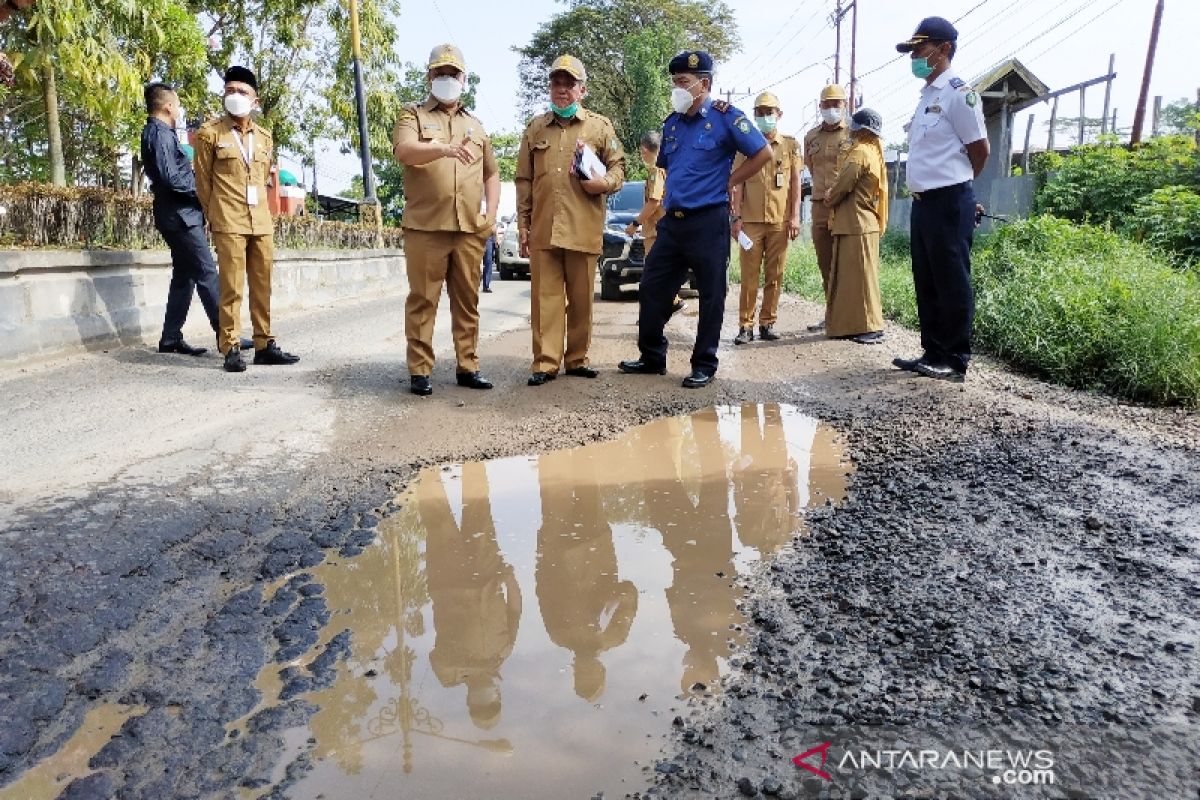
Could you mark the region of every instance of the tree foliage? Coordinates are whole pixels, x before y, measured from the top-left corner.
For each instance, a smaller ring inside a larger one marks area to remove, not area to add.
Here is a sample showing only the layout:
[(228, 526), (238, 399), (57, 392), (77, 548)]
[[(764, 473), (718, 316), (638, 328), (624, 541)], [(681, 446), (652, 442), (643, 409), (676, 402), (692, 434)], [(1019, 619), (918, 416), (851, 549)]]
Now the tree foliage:
[[(648, 80), (655, 67), (665, 75), (667, 60), (678, 51), (689, 48), (706, 49), (718, 61), (731, 55), (739, 45), (733, 13), (723, 1), (706, 3), (684, 0), (571, 0), (567, 10), (553, 16), (536, 30), (528, 44), (515, 48), (520, 57), (520, 99), (524, 115), (531, 116), (541, 110), (548, 100), (548, 68), (559, 55), (568, 54), (581, 58), (588, 72), (587, 107), (610, 118), (624, 146), (631, 152), (657, 110), (664, 112), (651, 127), (658, 128), (666, 111), (667, 85)], [(660, 96), (663, 104), (655, 108)]]

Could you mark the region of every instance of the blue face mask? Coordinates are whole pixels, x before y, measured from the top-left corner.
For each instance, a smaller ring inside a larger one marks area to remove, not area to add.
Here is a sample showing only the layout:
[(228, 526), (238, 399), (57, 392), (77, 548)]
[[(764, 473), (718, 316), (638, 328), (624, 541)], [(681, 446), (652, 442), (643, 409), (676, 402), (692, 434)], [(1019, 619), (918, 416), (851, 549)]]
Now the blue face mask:
[(920, 57), (910, 61), (912, 73), (918, 78), (923, 80), (928, 78), (934, 71), (932, 66), (930, 66), (926, 57)]
[(755, 116), (755, 121), (758, 128), (765, 134), (769, 134), (775, 130), (777, 123), (777, 118), (773, 115), (768, 116)]
[(574, 102), (565, 108), (560, 108), (552, 103), (551, 106), (554, 114), (560, 118), (568, 119), (573, 117), (577, 114), (578, 108), (578, 102)]

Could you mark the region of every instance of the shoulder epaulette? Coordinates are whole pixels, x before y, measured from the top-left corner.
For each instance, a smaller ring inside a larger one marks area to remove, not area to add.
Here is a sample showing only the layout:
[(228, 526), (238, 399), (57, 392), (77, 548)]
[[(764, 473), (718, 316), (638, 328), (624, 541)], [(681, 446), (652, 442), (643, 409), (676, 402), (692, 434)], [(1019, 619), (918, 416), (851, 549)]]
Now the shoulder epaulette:
[(967, 84), (962, 79), (957, 77), (952, 77), (949, 82), (950, 86), (955, 89), (961, 89)]
[(712, 102), (712, 108), (721, 113), (726, 113), (730, 110), (731, 106), (728, 102), (721, 100), (716, 100)]

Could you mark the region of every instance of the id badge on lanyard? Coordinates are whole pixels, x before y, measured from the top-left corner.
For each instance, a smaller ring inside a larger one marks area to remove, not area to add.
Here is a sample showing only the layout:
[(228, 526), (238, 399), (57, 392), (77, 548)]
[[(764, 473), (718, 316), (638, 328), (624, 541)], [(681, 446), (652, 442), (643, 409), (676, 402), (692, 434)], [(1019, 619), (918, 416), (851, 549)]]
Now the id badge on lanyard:
[(242, 138), (239, 132), (235, 130), (233, 133), (243, 159), (247, 168), (248, 181), (246, 189), (246, 202), (249, 207), (258, 205), (257, 188), (254, 184), (249, 182), (252, 178), (252, 159), (254, 143), (254, 136), (252, 131), (248, 134), (246, 143), (243, 143)]

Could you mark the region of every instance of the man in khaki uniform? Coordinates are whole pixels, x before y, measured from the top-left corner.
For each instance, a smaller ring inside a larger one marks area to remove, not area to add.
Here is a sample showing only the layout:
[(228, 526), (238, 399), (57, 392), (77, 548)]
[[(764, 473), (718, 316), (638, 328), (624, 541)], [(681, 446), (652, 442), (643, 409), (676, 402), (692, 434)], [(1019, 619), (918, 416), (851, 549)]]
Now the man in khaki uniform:
[(491, 142), (481, 122), (464, 108), (459, 100), (466, 83), (465, 61), (459, 48), (445, 43), (432, 49), (428, 64), (429, 99), (405, 108), (397, 122), (393, 137), (395, 158), (405, 166), (404, 183), (406, 203), (404, 211), (405, 253), (410, 289), (405, 308), (405, 325), (411, 393), (423, 396), (433, 393), (429, 378), (435, 361), (432, 337), (443, 282), (449, 295), (452, 333), (457, 361), (457, 385), (475, 389), (491, 389), (493, 384), (480, 374), (477, 352), (479, 325), (478, 306), (482, 259), (487, 239), (494, 235), (499, 197), (499, 177)]
[[(756, 124), (765, 136), (772, 150), (772, 156), (759, 171), (731, 192), (731, 234), (735, 240), (743, 231), (754, 245), (749, 250), (739, 247), (741, 282), (739, 310), (739, 331), (733, 342), (737, 344), (746, 344), (754, 339), (753, 327), (758, 297), (760, 267), (763, 274), (763, 299), (759, 317), (759, 339), (771, 341), (781, 338), (774, 330), (788, 243), (798, 235), (801, 194), (800, 174), (803, 164), (796, 138), (777, 133), (778, 120), (783, 115), (778, 100), (772, 93), (764, 92), (756, 98), (753, 111)], [(747, 160), (740, 152), (734, 162), (735, 170)]]
[[(840, 85), (832, 84), (824, 87), (820, 94), (820, 114), (822, 122), (804, 136), (804, 158), (812, 177), (812, 217), (811, 224), (812, 238), (825, 293), (828, 300), (833, 259), (833, 235), (829, 226), (829, 209), (822, 201), (826, 191), (836, 182), (838, 162), (841, 152), (850, 146), (849, 128), (846, 119), (846, 94)], [(822, 330), (826, 324), (822, 321), (808, 327), (813, 331)]]
[[(522, 138), (517, 161), (516, 180), (520, 253), (531, 261), (533, 361), (528, 385), (539, 386), (555, 378), (564, 360), (564, 331), (566, 375), (593, 378), (599, 373), (589, 366), (587, 354), (590, 345), (594, 284), (598, 257), (602, 250), (606, 206), (604, 196), (620, 189), (624, 181), (624, 154), (610, 119), (583, 109), (579, 104), (586, 93), (586, 70), (578, 59), (565, 54), (554, 61), (549, 74), (551, 110), (530, 120)], [(606, 175), (579, 175), (576, 166), (577, 151), (586, 145), (605, 166)]]
[(225, 72), (224, 104), (226, 115), (203, 124), (196, 135), (195, 170), (198, 198), (211, 230), (218, 263), (220, 293), (218, 343), (227, 372), (242, 372), (247, 368), (240, 352), (240, 318), (243, 286), (248, 285), (256, 365), (283, 365), (296, 363), (300, 358), (280, 349), (270, 331), (271, 274), (273, 263), (273, 221), (267, 206), (266, 183), (271, 170), (273, 143), (271, 134), (252, 120), (251, 115), (258, 102), (256, 77), (250, 69), (234, 65)]

